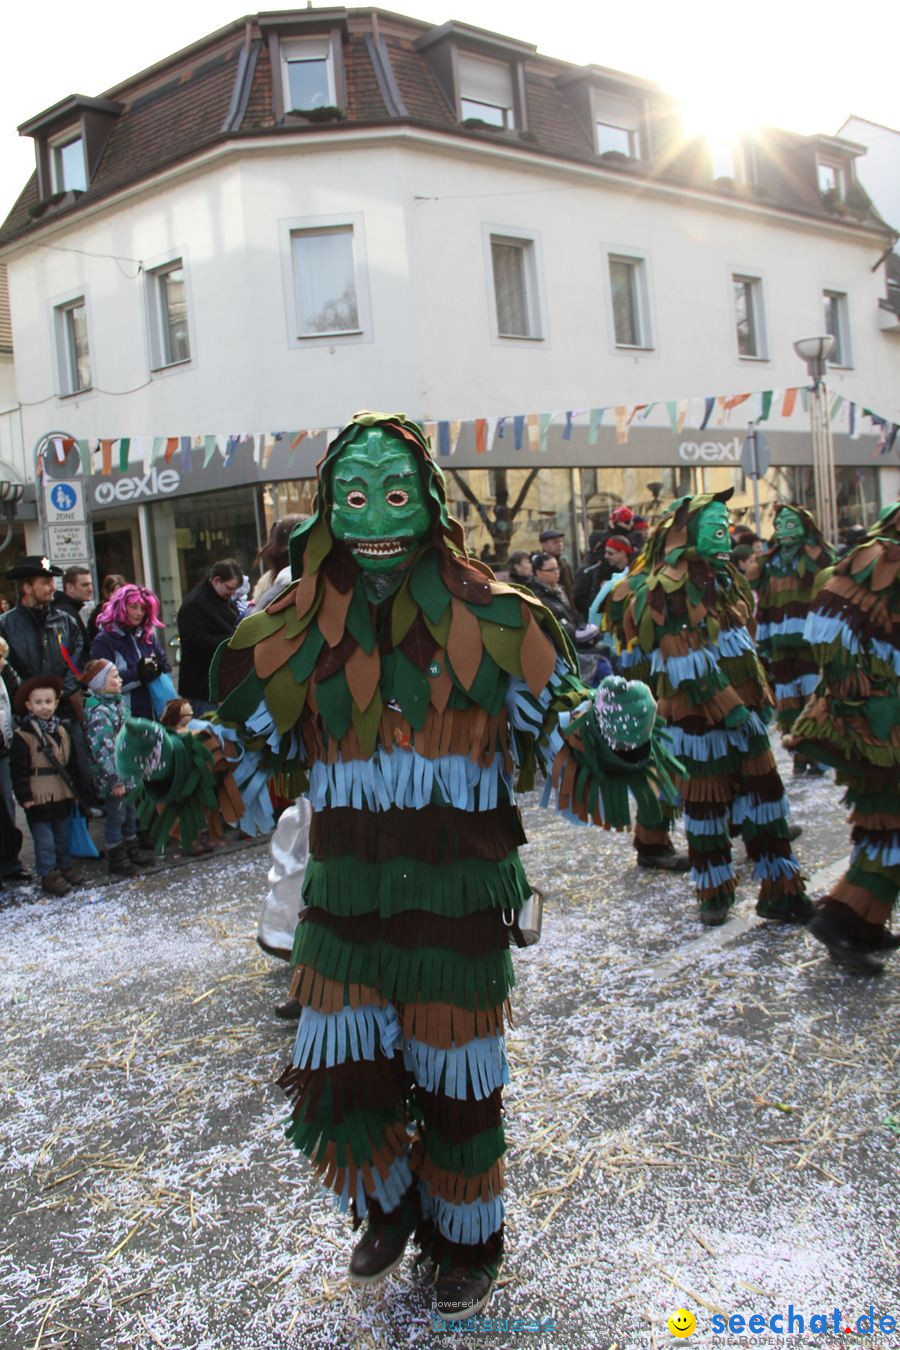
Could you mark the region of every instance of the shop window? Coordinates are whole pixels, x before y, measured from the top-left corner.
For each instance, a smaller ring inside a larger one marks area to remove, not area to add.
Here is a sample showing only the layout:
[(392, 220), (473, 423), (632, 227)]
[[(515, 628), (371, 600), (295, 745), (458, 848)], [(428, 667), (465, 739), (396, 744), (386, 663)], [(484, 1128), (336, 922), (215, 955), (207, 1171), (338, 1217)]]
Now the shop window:
[(641, 134), (641, 108), (636, 100), (610, 93), (594, 91), (593, 100), (597, 153), (601, 155), (612, 152), (631, 158), (640, 158), (642, 153)]
[(823, 295), (825, 331), (835, 338), (834, 347), (829, 361), (832, 366), (848, 367), (852, 364), (850, 356), (848, 310), (848, 298), (846, 293), (826, 290)]
[(512, 71), (508, 64), (460, 52), (457, 57), (460, 98), (460, 120), (476, 119), (498, 128), (511, 129), (515, 127), (515, 107)]
[(70, 132), (49, 142), (48, 146), (50, 166), (51, 189), (52, 193), (71, 191), (84, 191), (87, 186), (87, 177), (84, 144), (81, 134)]
[(84, 297), (79, 297), (54, 308), (60, 395), (66, 396), (84, 392), (91, 388), (92, 378), (88, 331), (86, 302)]
[(650, 349), (653, 345), (650, 331), (646, 268), (645, 260), (637, 256), (610, 255), (608, 260), (615, 341), (618, 347)]
[(539, 339), (543, 336), (539, 299), (535, 239), (522, 236), (508, 236), (491, 233), (490, 238), (490, 253), (496, 327), (496, 336), (502, 338)]
[(190, 361), (191, 356), (188, 323), (185, 273), (182, 260), (178, 259), (147, 272), (151, 327), (151, 359), (153, 368), (158, 369)]
[(761, 278), (733, 273), (732, 278), (733, 299), (738, 353), (743, 358), (767, 359)]
[(336, 105), (335, 78), (331, 42), (327, 36), (281, 41), (282, 79), (285, 112), (297, 111), (302, 112)]
[(353, 225), (336, 225), (327, 227), (291, 231), (296, 307), (297, 331), (300, 337), (359, 332), (361, 327), (354, 246)]

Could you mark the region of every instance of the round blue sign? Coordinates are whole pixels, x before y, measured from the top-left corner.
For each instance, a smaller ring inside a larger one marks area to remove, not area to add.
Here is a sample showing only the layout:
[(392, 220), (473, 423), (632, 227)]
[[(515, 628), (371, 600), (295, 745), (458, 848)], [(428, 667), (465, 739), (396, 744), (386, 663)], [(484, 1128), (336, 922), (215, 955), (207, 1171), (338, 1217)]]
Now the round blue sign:
[(77, 493), (71, 485), (66, 483), (57, 483), (50, 491), (50, 501), (55, 509), (62, 512), (73, 511), (77, 505)]

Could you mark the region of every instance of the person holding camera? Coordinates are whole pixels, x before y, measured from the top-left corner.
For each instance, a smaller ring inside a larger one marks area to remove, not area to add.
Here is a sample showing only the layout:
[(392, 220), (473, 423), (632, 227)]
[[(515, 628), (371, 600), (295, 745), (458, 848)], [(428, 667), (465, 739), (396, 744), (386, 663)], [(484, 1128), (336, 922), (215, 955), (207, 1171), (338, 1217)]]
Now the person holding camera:
[(164, 626), (159, 617), (159, 601), (153, 592), (134, 584), (127, 584), (115, 591), (102, 608), (97, 619), (97, 636), (92, 643), (90, 654), (92, 660), (104, 659), (110, 661), (117, 667), (122, 679), (122, 692), (132, 716), (154, 720), (155, 714), (152, 696), (148, 686), (160, 675), (171, 671), (170, 664), (154, 630)]

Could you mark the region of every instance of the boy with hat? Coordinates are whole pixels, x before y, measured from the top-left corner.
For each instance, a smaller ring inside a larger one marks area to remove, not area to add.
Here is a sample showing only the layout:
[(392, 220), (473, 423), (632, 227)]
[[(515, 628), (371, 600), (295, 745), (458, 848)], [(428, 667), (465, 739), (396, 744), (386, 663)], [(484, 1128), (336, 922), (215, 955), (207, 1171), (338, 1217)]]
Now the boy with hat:
[(14, 733), (10, 755), (10, 766), (14, 795), (24, 810), (34, 840), (36, 867), (44, 893), (57, 896), (66, 895), (83, 879), (73, 866), (69, 853), (68, 823), (75, 801), (74, 776), (78, 776), (70, 733), (56, 715), (62, 691), (62, 680), (56, 675), (36, 675), (24, 682), (15, 693), (12, 707), (22, 721)]

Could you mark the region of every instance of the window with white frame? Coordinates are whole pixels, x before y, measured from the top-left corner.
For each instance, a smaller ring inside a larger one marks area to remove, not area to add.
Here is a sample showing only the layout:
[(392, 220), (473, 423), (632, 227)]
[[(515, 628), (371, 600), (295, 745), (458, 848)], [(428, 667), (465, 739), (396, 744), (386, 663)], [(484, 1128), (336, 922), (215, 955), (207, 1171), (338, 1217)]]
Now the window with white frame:
[(851, 366), (849, 336), (848, 311), (848, 298), (846, 293), (828, 290), (824, 290), (823, 295), (825, 331), (834, 338), (834, 346), (829, 361), (832, 365), (846, 367)]
[(738, 274), (732, 274), (732, 284), (738, 353), (741, 357), (763, 359), (767, 356), (766, 347), (761, 278)]
[(182, 259), (177, 259), (148, 271), (148, 295), (151, 332), (151, 359), (153, 368), (158, 369), (190, 361), (191, 356), (188, 320), (185, 274)]
[(83, 139), (79, 133), (70, 132), (49, 142), (48, 147), (51, 188), (53, 193), (68, 191), (86, 191), (87, 179)]
[(836, 161), (818, 157), (816, 162), (818, 187), (821, 194), (830, 194), (838, 201), (843, 201), (845, 196), (845, 173), (844, 166)]
[(68, 395), (83, 392), (91, 388), (92, 380), (88, 333), (86, 304), (83, 296), (56, 307), (55, 318), (60, 389), (61, 394)]
[(515, 127), (515, 106), (512, 68), (508, 64), (460, 52), (457, 57), (460, 100), (460, 116), (462, 120), (477, 119), (499, 128), (510, 129)]
[(512, 237), (491, 233), (490, 245), (497, 331), (497, 337), (534, 339), (542, 338), (534, 240), (523, 237)]
[(631, 158), (641, 158), (641, 108), (636, 100), (610, 93), (593, 91), (593, 109), (596, 131), (597, 154), (617, 152)]
[(712, 136), (708, 140), (711, 169), (711, 175), (714, 180), (725, 178), (738, 182), (745, 181), (747, 176), (743, 151), (741, 146), (732, 139)]
[(336, 105), (335, 82), (330, 39), (326, 36), (282, 41), (281, 50), (284, 105), (286, 111), (305, 111)]
[(359, 332), (361, 328), (353, 226), (348, 224), (290, 230), (297, 331), (300, 337)]
[(620, 347), (649, 349), (652, 345), (649, 318), (649, 309), (645, 259), (635, 256), (610, 254), (608, 260), (614, 332), (616, 346)]

